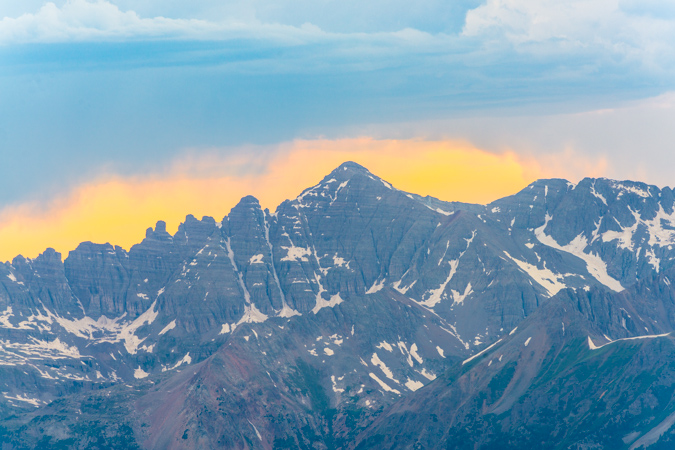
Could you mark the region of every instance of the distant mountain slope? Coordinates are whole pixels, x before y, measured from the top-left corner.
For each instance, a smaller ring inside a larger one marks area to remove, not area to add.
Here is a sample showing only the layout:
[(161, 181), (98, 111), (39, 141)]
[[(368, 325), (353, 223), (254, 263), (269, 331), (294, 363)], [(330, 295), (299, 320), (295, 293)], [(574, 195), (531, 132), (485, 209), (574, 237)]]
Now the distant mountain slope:
[[(484, 206), (445, 202), (400, 191), (355, 163), (344, 163), (318, 183), (269, 213), (252, 197), (245, 197), (220, 221), (189, 216), (172, 237), (160, 221), (129, 251), (107, 244), (82, 243), (64, 259), (51, 249), (33, 260), (20, 257), (0, 266), (0, 430), (0, 441), (13, 447), (118, 448), (366, 448), (506, 448), (553, 439), (573, 448), (620, 448), (647, 442), (668, 442), (669, 433), (657, 436), (674, 410), (669, 385), (672, 343), (669, 336), (631, 340), (627, 338), (668, 334), (674, 329), (675, 198), (671, 189), (603, 179), (584, 179), (576, 186), (564, 180), (539, 180), (515, 195)], [(608, 389), (602, 399), (593, 397), (601, 385), (614, 382), (622, 388)], [(618, 444), (616, 429), (634, 433)]]
[(520, 449), (529, 447), (557, 449), (579, 448), (630, 449), (659, 441), (670, 449), (674, 441), (672, 433), (666, 433), (675, 422), (675, 340), (669, 333), (649, 334), (609, 341), (603, 336), (621, 334), (621, 317), (613, 316), (613, 309), (631, 308), (626, 295), (568, 291), (547, 302), (515, 330), (483, 353), (459, 363), (424, 389), (411, 394), (383, 413), (357, 440), (356, 448)]

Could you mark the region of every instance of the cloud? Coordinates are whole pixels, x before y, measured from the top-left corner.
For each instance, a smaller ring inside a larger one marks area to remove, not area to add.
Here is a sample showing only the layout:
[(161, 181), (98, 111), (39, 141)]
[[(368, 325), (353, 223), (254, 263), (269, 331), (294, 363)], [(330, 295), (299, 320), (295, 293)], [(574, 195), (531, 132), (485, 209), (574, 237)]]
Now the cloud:
[(585, 174), (620, 179), (637, 180), (661, 186), (674, 186), (671, 167), (675, 166), (675, 153), (672, 146), (675, 141), (675, 92), (670, 91), (654, 97), (620, 102), (613, 101), (603, 108), (587, 108), (581, 111), (552, 112), (549, 104), (520, 109), (517, 113), (512, 109), (496, 110), (476, 116), (375, 125), (356, 126), (346, 131), (350, 133), (361, 133), (380, 138), (385, 137), (403, 139), (422, 136), (435, 140), (462, 139), (477, 147), (496, 154), (515, 152), (521, 159), (538, 161), (543, 169), (560, 170), (564, 168), (566, 175), (556, 175), (575, 179)]
[(4, 17), (0, 22), (0, 43), (63, 42), (164, 38), (197, 39), (232, 39), (247, 35), (264, 35), (291, 38), (295, 35), (310, 34), (316, 30), (279, 26), (266, 26), (259, 23), (241, 23), (236, 21), (218, 22), (196, 19), (175, 19), (158, 16), (150, 18), (142, 18), (133, 10), (123, 11), (113, 4), (104, 0), (68, 0), (60, 7), (51, 2), (46, 3), (35, 13), (26, 13), (16, 18)]
[[(27, 44), (79, 44), (106, 43), (129, 44), (129, 47), (116, 50), (113, 59), (124, 67), (144, 65), (204, 67), (229, 65), (232, 71), (273, 74), (286, 73), (333, 73), (337, 70), (356, 72), (392, 68), (414, 64), (416, 58), (433, 59), (437, 54), (452, 51), (456, 38), (442, 33), (434, 34), (408, 26), (384, 31), (328, 31), (310, 22), (288, 24), (272, 19), (260, 20), (255, 11), (205, 18), (172, 18), (161, 16), (143, 17), (132, 9), (124, 10), (108, 0), (67, 0), (59, 6), (51, 2), (44, 4), (36, 13), (25, 13), (17, 17), (5, 17), (0, 20), (0, 47)], [(97, 51), (88, 55), (67, 58), (62, 68), (72, 64), (90, 68), (107, 67)], [(159, 52), (147, 54), (141, 59), (133, 45), (142, 42), (164, 43)], [(175, 43), (204, 42), (213, 44), (209, 48), (175, 45)]]
[(516, 192), (535, 179), (542, 177), (595, 174), (603, 161), (586, 161), (588, 165), (566, 172), (560, 170), (570, 165), (558, 163), (571, 155), (559, 155), (555, 163), (519, 157), (514, 152), (490, 153), (459, 141), (377, 140), (370, 138), (299, 140), (275, 146), (256, 148), (248, 147), (237, 150), (188, 151), (160, 170), (131, 176), (108, 175), (99, 177), (43, 202), (26, 202), (6, 207), (0, 211), (0, 259), (10, 259), (19, 253), (33, 257), (50, 245), (65, 254), (81, 241), (110, 242), (127, 248), (142, 239), (145, 229), (162, 218), (174, 232), (186, 214), (208, 215), (220, 220), (243, 196), (251, 194), (259, 198), (263, 206), (273, 209), (285, 199), (295, 197), (305, 188), (313, 185), (344, 161), (351, 160), (359, 162), (400, 189), (448, 200), (484, 203)]
[[(653, 68), (671, 68), (675, 54), (675, 10), (655, 1), (621, 0), (488, 0), (472, 9), (473, 1), (453, 2), (425, 0), (411, 11), (406, 1), (364, 2), (353, 0), (318, 5), (311, 1), (261, 1), (255, 3), (233, 0), (217, 4), (213, 2), (197, 2), (189, 8), (155, 1), (138, 2), (99, 0), (67, 0), (59, 6), (52, 2), (45, 3), (37, 12), (27, 12), (17, 17), (4, 17), (0, 22), (0, 44), (39, 42), (67, 42), (154, 39), (209, 40), (232, 40), (241, 39), (266, 40), (281, 45), (334, 44), (338, 42), (352, 47), (383, 46), (418, 53), (432, 52), (456, 57), (469, 51), (493, 62), (508, 48), (540, 55), (606, 55), (602, 62), (609, 65), (614, 54)], [(135, 11), (135, 6), (152, 15), (143, 17)], [(457, 26), (443, 27), (440, 18), (447, 23), (456, 22)], [(179, 16), (171, 18), (161, 14), (165, 11)], [(380, 21), (387, 16), (386, 24)]]
[(478, 37), (490, 42), (505, 41), (515, 46), (518, 50), (530, 53), (548, 53), (591, 54), (603, 53), (607, 55), (620, 55), (628, 59), (639, 61), (646, 65), (672, 68), (673, 59), (675, 55), (675, 17), (671, 14), (663, 15), (664, 7), (656, 2), (639, 2), (635, 0), (488, 0), (484, 4), (468, 12), (462, 34), (468, 37)]
[[(365, 33), (390, 32), (408, 28), (413, 28), (434, 33), (444, 31), (448, 32), (460, 30), (465, 12), (476, 4), (476, 0), (457, 0), (450, 2), (442, 0), (420, 0), (411, 7), (410, 3), (404, 0), (370, 0), (366, 2), (355, 0), (330, 1), (298, 0), (218, 0), (171, 1), (161, 0), (107, 0), (107, 2), (123, 11), (133, 10), (141, 17), (162, 17), (176, 19), (198, 19), (214, 23), (227, 22), (249, 23), (256, 21), (271, 24), (282, 24), (299, 27), (306, 23), (311, 23), (329, 32), (338, 33)], [(19, 2), (8, 0), (0, 0), (0, 16), (16, 17), (23, 13), (35, 13), (45, 2), (37, 0), (23, 0)], [(61, 9), (67, 0), (53, 0), (55, 5)]]
[[(475, 0), (456, 2), (426, 0), (411, 12), (404, 1), (370, 2), (327, 2), (328, 13), (315, 2), (292, 0), (284, 2), (231, 0), (218, 7), (214, 1), (196, 2), (203, 7), (180, 7), (173, 3), (153, 1), (66, 0), (59, 3), (45, 3), (38, 11), (0, 19), (0, 49), (28, 43), (109, 43), (130, 44), (110, 51), (110, 46), (79, 53), (77, 48), (67, 54), (75, 55), (59, 62), (58, 69), (128, 68), (137, 66), (212, 68), (228, 67), (231, 72), (275, 75), (288, 74), (335, 76), (339, 73), (360, 73), (384, 78), (378, 85), (390, 88), (392, 99), (416, 93), (422, 100), (434, 108), (484, 102), (522, 102), (557, 97), (585, 97), (610, 90), (626, 97), (625, 92), (653, 93), (673, 88), (675, 53), (675, 15), (661, 17), (662, 9), (652, 2), (638, 7), (635, 0), (541, 0), (488, 0), (476, 7)], [(24, 67), (25, 59), (35, 55), (43, 60), (26, 62), (34, 67), (42, 63), (53, 69), (54, 60), (38, 52), (22, 52), (7, 59), (11, 69)], [(445, 28), (436, 20), (451, 16), (456, 25)], [(187, 42), (209, 43), (210, 48), (197, 48), (193, 45), (174, 45)], [(138, 49), (138, 42), (165, 43), (154, 47)], [(385, 23), (377, 23), (382, 15), (389, 17)], [(134, 8), (141, 8), (146, 15), (139, 14)]]
[(349, 33), (327, 32), (309, 22), (293, 25), (272, 21), (266, 22), (257, 19), (254, 12), (239, 16), (226, 16), (219, 20), (190, 18), (170, 18), (159, 16), (144, 18), (131, 9), (123, 11), (115, 4), (105, 0), (67, 0), (61, 7), (50, 1), (34, 13), (25, 13), (17, 17), (4, 17), (0, 22), (0, 44), (100, 41), (114, 41), (158, 39), (203, 40), (234, 40), (239, 39), (268, 40), (279, 45), (298, 45), (321, 42), (345, 41), (355, 44), (363, 40), (376, 44), (388, 43), (397, 45), (418, 44), (423, 40), (431, 41), (429, 33), (405, 27), (383, 32), (353, 32)]

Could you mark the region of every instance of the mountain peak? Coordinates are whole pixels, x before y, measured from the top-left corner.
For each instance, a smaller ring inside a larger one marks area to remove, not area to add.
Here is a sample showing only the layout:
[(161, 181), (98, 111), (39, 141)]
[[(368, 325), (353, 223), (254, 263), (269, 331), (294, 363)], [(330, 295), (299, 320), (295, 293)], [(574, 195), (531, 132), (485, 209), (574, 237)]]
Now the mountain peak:
[[(318, 200), (320, 202), (326, 201), (332, 203), (337, 199), (337, 195), (349, 185), (353, 192), (367, 193), (372, 196), (377, 196), (381, 189), (386, 189), (390, 191), (396, 191), (390, 184), (374, 175), (366, 168), (352, 161), (348, 161), (343, 163), (323, 178), (318, 184), (303, 191), (296, 199), (297, 202), (311, 204)], [(356, 187), (356, 191), (352, 190)]]
[(241, 198), (237, 206), (244, 206), (255, 205), (259, 206), (260, 204), (259, 200), (255, 197), (251, 195), (248, 195)]
[(155, 228), (149, 227), (146, 231), (146, 239), (151, 239), (163, 241), (171, 240), (172, 238), (170, 234), (166, 230), (166, 222), (162, 220), (158, 220), (156, 223)]
[(255, 196), (248, 195), (241, 198), (239, 202), (231, 209), (229, 216), (245, 211), (251, 211), (251, 210), (255, 211), (262, 210), (259, 200)]
[(366, 168), (354, 162), (349, 161), (341, 164), (325, 176), (323, 178), (316, 186), (322, 186), (335, 181), (339, 183), (350, 180), (356, 176), (369, 176), (372, 178), (376, 178)]
[(343, 171), (347, 171), (349, 170), (370, 173), (368, 169), (361, 165), (355, 162), (351, 161), (346, 161), (336, 168), (333, 172)]
[(348, 161), (341, 164), (334, 170), (324, 177), (321, 184), (325, 183), (329, 180), (334, 179), (341, 181), (345, 181), (350, 179), (355, 176), (361, 175), (371, 177), (369, 178), (379, 180), (379, 177), (374, 175), (366, 168), (357, 163), (350, 161)]

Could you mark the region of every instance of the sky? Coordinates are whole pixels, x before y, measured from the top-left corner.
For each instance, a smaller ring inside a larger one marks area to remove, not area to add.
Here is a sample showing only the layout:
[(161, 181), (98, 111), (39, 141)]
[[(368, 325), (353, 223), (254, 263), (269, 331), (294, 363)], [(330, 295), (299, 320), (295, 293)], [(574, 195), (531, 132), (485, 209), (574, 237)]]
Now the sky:
[(419, 0), (311, 0), (58, 0), (0, 0), (0, 261), (10, 260), (19, 253), (32, 258), (50, 246), (66, 255), (82, 241), (109, 242), (128, 248), (142, 239), (146, 228), (161, 219), (174, 231), (187, 214), (223, 218), (243, 195), (253, 194), (270, 210), (312, 185), (345, 160), (355, 160), (402, 189), (447, 200), (486, 203), (518, 191), (537, 178), (558, 177), (576, 181), (587, 176), (634, 180), (671, 187), (675, 150), (675, 2), (660, 0)]

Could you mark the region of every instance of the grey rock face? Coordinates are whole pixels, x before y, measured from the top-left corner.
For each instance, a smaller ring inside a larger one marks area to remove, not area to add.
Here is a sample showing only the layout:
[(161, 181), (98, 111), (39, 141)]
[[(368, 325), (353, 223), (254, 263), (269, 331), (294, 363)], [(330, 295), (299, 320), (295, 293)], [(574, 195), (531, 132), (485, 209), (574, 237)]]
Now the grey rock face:
[[(161, 220), (130, 251), (108, 244), (81, 243), (64, 261), (51, 249), (33, 260), (18, 257), (0, 267), (0, 379), (5, 430), (0, 440), (17, 448), (36, 446), (41, 438), (87, 448), (95, 441), (77, 424), (98, 422), (110, 438), (95, 445), (152, 448), (346, 448), (355, 443), (363, 447), (392, 446), (433, 448), (462, 437), (461, 426), (483, 437), (464, 441), (484, 447), (506, 439), (540, 439), (543, 432), (520, 433), (518, 423), (532, 429), (547, 420), (568, 421), (576, 427), (566, 443), (606, 445), (567, 416), (568, 410), (545, 412), (546, 403), (581, 401), (600, 381), (583, 379), (577, 362), (598, 372), (603, 381), (619, 375), (618, 366), (586, 365), (609, 352), (590, 349), (612, 340), (669, 333), (675, 324), (674, 279), (675, 213), (673, 191), (637, 183), (588, 178), (575, 185), (563, 180), (539, 180), (518, 193), (485, 206), (446, 202), (400, 191), (355, 163), (345, 163), (294, 199), (283, 202), (274, 213), (263, 211), (255, 197), (244, 197), (222, 221), (189, 216), (172, 237)], [(621, 379), (628, 384), (649, 370), (667, 370), (659, 358), (670, 358), (669, 349), (640, 341), (645, 349), (624, 355), (625, 340), (606, 348), (634, 370)], [(647, 406), (660, 418), (669, 408), (650, 399), (663, 380), (632, 396), (630, 409), (646, 414)], [(112, 396), (118, 406), (109, 413), (84, 405), (103, 404)], [(624, 425), (644, 431), (654, 421), (632, 422), (626, 417)], [(504, 434), (488, 434), (481, 421), (500, 427)], [(540, 383), (554, 365), (556, 378)], [(461, 363), (492, 345), (485, 356)], [(83, 422), (66, 412), (84, 410)], [(618, 391), (606, 398), (623, 403)], [(50, 424), (35, 433), (34, 423)], [(582, 411), (590, 415), (595, 402)]]

